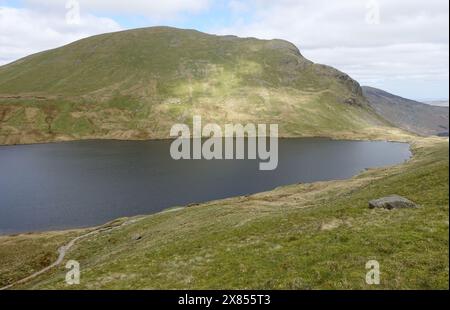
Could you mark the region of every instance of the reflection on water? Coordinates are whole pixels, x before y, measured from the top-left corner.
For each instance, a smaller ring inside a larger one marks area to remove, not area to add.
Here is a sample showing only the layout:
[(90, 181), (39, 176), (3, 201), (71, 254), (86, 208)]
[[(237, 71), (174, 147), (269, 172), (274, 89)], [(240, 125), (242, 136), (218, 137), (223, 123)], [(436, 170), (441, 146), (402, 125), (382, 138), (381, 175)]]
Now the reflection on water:
[(0, 147), (0, 235), (28, 231), (42, 231), (99, 225), (119, 217), (154, 213), (170, 207), (265, 191), (283, 185), (296, 183), (348, 178), (367, 168), (385, 166), (403, 162), (410, 157), (409, 146), (401, 143), (373, 142), (333, 141), (325, 139), (281, 139), (279, 143), (279, 165), (275, 171), (259, 171), (259, 160), (188, 160), (174, 161), (170, 155), (171, 141), (126, 141), (90, 141), (36, 145)]

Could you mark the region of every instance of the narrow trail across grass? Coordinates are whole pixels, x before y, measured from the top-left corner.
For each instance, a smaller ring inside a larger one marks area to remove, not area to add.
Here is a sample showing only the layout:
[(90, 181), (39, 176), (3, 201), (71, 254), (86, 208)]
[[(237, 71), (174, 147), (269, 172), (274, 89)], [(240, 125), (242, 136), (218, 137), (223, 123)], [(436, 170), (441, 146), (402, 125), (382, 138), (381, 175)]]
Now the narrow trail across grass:
[(58, 249), (58, 256), (57, 260), (48, 266), (34, 273), (29, 276), (6, 286), (0, 288), (0, 291), (10, 289), (17, 285), (25, 283), (41, 275), (58, 266), (63, 262), (66, 255), (69, 250), (79, 241), (97, 234), (114, 231), (127, 225), (133, 224), (137, 222), (143, 218), (136, 218), (126, 221), (119, 226), (101, 227), (99, 228), (77, 237), (73, 239), (68, 243), (66, 245), (62, 246)]

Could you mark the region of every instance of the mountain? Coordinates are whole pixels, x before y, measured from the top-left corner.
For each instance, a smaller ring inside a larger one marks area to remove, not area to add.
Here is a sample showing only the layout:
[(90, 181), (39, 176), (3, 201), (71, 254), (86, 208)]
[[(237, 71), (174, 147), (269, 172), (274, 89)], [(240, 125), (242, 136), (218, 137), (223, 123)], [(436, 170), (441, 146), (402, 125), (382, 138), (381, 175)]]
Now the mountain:
[(421, 135), (430, 135), (449, 136), (449, 107), (444, 107), (432, 106), (400, 97), (378, 89), (370, 87), (363, 87), (363, 92), (369, 103), (377, 113), (394, 125), (414, 133)]
[(192, 124), (192, 115), (202, 115), (204, 122), (225, 123), (279, 123), (281, 136), (328, 136), (337, 137), (366, 136), (393, 131), (392, 127), (372, 111), (363, 95), (360, 85), (344, 73), (327, 66), (316, 64), (304, 58), (295, 45), (285, 41), (210, 35), (196, 31), (164, 27), (154, 27), (100, 35), (81, 40), (63, 47), (39, 53), (0, 67), (0, 144), (8, 144), (97, 138), (130, 139), (167, 138), (173, 123)]

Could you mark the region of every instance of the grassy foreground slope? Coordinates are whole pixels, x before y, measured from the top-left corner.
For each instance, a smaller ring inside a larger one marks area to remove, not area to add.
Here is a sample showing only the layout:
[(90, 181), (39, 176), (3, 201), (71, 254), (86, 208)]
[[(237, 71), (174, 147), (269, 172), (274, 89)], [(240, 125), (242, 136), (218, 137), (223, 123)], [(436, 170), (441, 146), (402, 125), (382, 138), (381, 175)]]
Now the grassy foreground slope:
[(315, 64), (303, 57), (295, 45), (285, 41), (210, 35), (196, 31), (162, 27), (154, 27), (100, 35), (78, 41), (63, 47), (30, 56), (0, 68), (0, 144), (27, 143), (95, 138), (134, 139), (167, 138), (172, 125), (176, 123), (191, 124), (193, 115), (202, 115), (205, 122), (213, 122), (223, 125), (227, 123), (280, 123), (280, 134), (286, 137), (312, 136), (355, 137), (384, 136), (393, 128), (373, 112), (363, 96), (360, 85), (345, 74), (327, 66)]
[[(428, 138), (413, 142), (414, 159), (405, 164), (389, 168), (370, 170), (350, 180), (294, 185), (255, 195), (213, 202), (145, 217), (133, 224), (80, 241), (65, 258), (78, 260), (81, 265), (81, 286), (68, 287), (64, 281), (65, 274), (64, 265), (17, 288), (38, 289), (58, 288), (99, 289), (216, 289), (224, 288), (263, 289), (449, 289), (449, 217), (448, 186), (449, 150), (448, 139)], [(13, 278), (17, 266), (5, 263), (13, 257), (21, 263), (22, 269), (35, 262), (46, 249), (40, 249), (24, 240), (31, 237), (43, 244), (59, 240), (53, 235), (0, 237), (0, 244), (11, 244), (0, 256), (1, 273), (10, 276), (0, 278), (0, 285)], [(421, 208), (406, 210), (368, 210), (368, 201), (391, 194), (403, 195), (419, 204)], [(365, 282), (365, 262), (375, 259), (381, 263), (381, 286), (367, 286)], [(16, 254), (14, 246), (28, 248), (36, 256)], [(66, 241), (72, 237), (73, 232), (69, 232)], [(16, 273), (16, 279), (23, 277)]]

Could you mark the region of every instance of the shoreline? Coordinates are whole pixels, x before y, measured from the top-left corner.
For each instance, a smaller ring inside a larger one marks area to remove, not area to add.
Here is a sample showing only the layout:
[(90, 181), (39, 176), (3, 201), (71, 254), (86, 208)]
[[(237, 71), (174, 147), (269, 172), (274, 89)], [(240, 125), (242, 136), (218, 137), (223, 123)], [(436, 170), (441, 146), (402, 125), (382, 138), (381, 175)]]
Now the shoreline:
[[(124, 219), (130, 219), (138, 217), (146, 217), (164, 213), (186, 209), (193, 205), (194, 206), (210, 203), (212, 202), (251, 196), (257, 195), (274, 191), (280, 188), (284, 188), (298, 184), (294, 183), (275, 187), (267, 191), (258, 192), (245, 195), (227, 197), (222, 199), (215, 199), (208, 201), (198, 202), (182, 206), (172, 206), (158, 212), (147, 214), (142, 214), (132, 215), (120, 218), (112, 219), (105, 223), (95, 226), (73, 227), (69, 227), (66, 229), (49, 230), (37, 231), (28, 231), (9, 234), (4, 234), (0, 233), (0, 238), (5, 237), (14, 237), (30, 235), (39, 235), (58, 232), (81, 231), (86, 231), (98, 229), (109, 224)], [(415, 159), (414, 143), (423, 139), (427, 140), (431, 138), (436, 138), (440, 140), (445, 140), (445, 138), (437, 137), (431, 137), (425, 138), (417, 137), (409, 141), (369, 140), (333, 139), (329, 137), (283, 137), (282, 140), (297, 139), (325, 139), (331, 141), (376, 142), (399, 143), (409, 144), (410, 157), (403, 162), (398, 164), (384, 167), (372, 168), (367, 168), (352, 176), (352, 177), (340, 180), (333, 179), (307, 183), (301, 183), (311, 185), (324, 182), (347, 181), (357, 178), (367, 171), (379, 169), (390, 169), (406, 164)], [(175, 139), (131, 140), (101, 139), (85, 139), (87, 140), (64, 141), (49, 143), (26, 144), (26, 146), (51, 144), (80, 142), (89, 141), (108, 141), (129, 142), (170, 141)], [(0, 149), (5, 146), (0, 145)], [(15, 145), (19, 147), (23, 145)]]
[[(431, 136), (419, 136), (412, 133), (400, 132), (401, 135), (395, 135), (389, 138), (389, 135), (372, 137), (365, 135), (357, 136), (359, 135), (351, 136), (342, 135), (342, 137), (337, 136), (315, 135), (294, 135), (290, 136), (286, 135), (279, 136), (278, 139), (282, 140), (299, 139), (324, 139), (332, 141), (352, 141), (375, 142), (388, 142), (409, 143), (417, 139), (438, 138), (447, 138), (449, 137)], [(164, 141), (173, 141), (177, 139), (176, 137), (138, 139), (140, 138), (132, 139), (109, 138), (93, 137), (89, 137), (87, 138), (78, 138), (62, 140), (53, 140), (38, 142), (7, 144), (0, 143), (0, 147), (25, 146), (58, 144), (91, 141), (104, 141), (127, 142), (141, 142)], [(208, 139), (208, 137), (204, 137), (201, 139)], [(235, 138), (243, 138), (241, 137), (232, 137)]]

